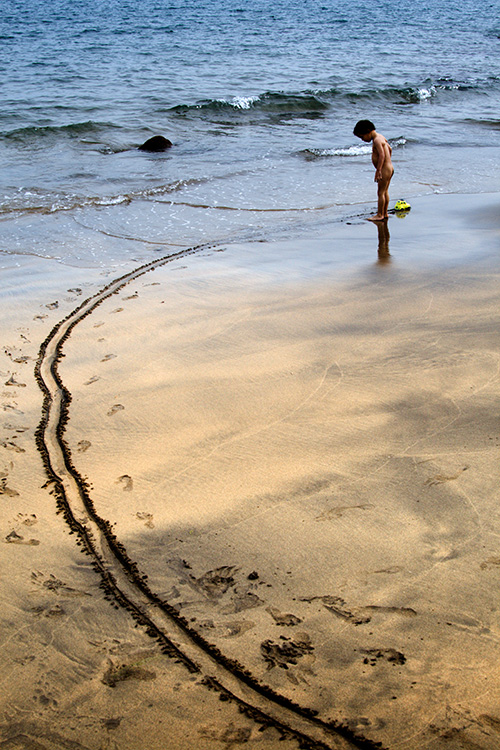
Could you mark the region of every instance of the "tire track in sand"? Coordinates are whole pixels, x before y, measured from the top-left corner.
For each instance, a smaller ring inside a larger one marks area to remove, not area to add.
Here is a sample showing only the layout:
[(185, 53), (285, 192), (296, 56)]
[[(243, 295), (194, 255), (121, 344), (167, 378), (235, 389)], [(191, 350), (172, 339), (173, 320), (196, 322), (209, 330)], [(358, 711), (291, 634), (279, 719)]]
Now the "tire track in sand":
[(261, 682), (235, 660), (229, 658), (192, 628), (186, 619), (150, 589), (147, 580), (114, 533), (111, 524), (96, 513), (88, 484), (80, 475), (73, 464), (71, 454), (64, 438), (65, 427), (68, 421), (71, 398), (58, 373), (58, 363), (63, 356), (62, 349), (75, 326), (94, 311), (102, 302), (133, 280), (163, 265), (207, 249), (211, 245), (204, 244), (169, 255), (139, 267), (111, 282), (100, 291), (83, 302), (65, 318), (55, 325), (41, 346), (35, 369), (35, 376), (43, 395), (42, 416), (36, 434), (37, 447), (41, 455), (47, 477), (46, 485), (55, 497), (57, 506), (70, 530), (77, 536), (77, 543), (91, 558), (94, 569), (101, 579), (101, 586), (112, 603), (127, 610), (131, 616), (159, 645), (163, 653), (181, 663), (192, 673), (198, 674), (207, 688), (218, 691), (221, 699), (233, 701), (238, 708), (262, 726), (273, 726), (284, 738), (297, 740), (299, 747), (314, 750), (370, 750), (381, 749), (381, 745), (355, 733), (342, 723), (322, 721), (315, 711), (292, 701)]

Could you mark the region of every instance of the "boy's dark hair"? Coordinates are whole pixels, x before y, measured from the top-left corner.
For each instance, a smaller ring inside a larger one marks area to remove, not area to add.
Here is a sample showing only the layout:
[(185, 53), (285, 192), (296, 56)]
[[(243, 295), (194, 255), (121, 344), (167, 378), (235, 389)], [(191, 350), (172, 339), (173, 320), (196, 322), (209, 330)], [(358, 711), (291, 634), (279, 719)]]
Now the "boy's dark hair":
[(375, 125), (369, 120), (361, 120), (356, 123), (353, 132), (353, 134), (360, 137), (369, 133), (375, 130)]

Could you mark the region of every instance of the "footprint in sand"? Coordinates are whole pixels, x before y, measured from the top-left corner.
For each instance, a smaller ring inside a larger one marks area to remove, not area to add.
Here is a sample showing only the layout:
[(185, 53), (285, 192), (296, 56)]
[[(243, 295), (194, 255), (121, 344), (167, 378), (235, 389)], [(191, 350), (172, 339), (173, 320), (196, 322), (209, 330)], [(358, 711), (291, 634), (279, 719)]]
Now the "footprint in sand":
[(77, 443), (77, 448), (78, 452), (82, 453), (88, 450), (91, 446), (92, 445), (90, 441), (86, 440), (82, 440)]
[(17, 517), (18, 522), (19, 522), (26, 526), (30, 527), (34, 525), (38, 522), (37, 516), (34, 514), (26, 514), (20, 513)]
[(250, 609), (259, 607), (264, 604), (263, 600), (258, 597), (257, 595), (250, 591), (236, 591), (230, 603), (221, 608), (221, 614), (235, 614)]
[(480, 564), (480, 569), (482, 570), (486, 570), (500, 567), (500, 558), (498, 557), (491, 557), (484, 561)]
[(283, 642), (279, 643), (274, 643), (269, 639), (262, 642), (260, 648), (261, 654), (263, 658), (267, 663), (267, 670), (277, 667), (287, 670), (290, 665), (296, 665), (300, 659), (303, 659), (305, 655), (310, 654), (314, 651), (310, 637), (307, 633), (303, 633), (300, 637), (298, 635), (294, 640), (283, 637)]
[(11, 488), (7, 485), (7, 481), (8, 473), (3, 471), (0, 475), (0, 495), (4, 495), (8, 497), (12, 497), (19, 496), (19, 493), (15, 490)]
[(107, 415), (108, 416), (112, 416), (118, 412), (123, 410), (126, 408), (121, 404), (115, 404), (108, 410)]
[(284, 626), (294, 626), (300, 624), (302, 620), (296, 616), (292, 614), (285, 614), (281, 613), (277, 608), (269, 607), (265, 609), (273, 618), (277, 625)]
[(65, 610), (58, 604), (49, 607), (41, 606), (33, 607), (31, 611), (38, 616), (44, 616), (49, 618), (60, 617), (65, 615)]
[(101, 378), (98, 376), (93, 376), (83, 384), (87, 386), (90, 385), (98, 381)]
[(367, 605), (364, 609), (372, 611), (376, 613), (389, 614), (398, 614), (404, 617), (415, 617), (419, 614), (413, 608), (405, 607), (390, 606), (374, 605)]
[(45, 307), (50, 310), (56, 309), (59, 307), (59, 303), (58, 301), (54, 301), (53, 303), (46, 304)]
[(17, 357), (11, 357), (15, 363), (22, 364), (27, 364), (30, 360), (31, 362), (33, 358), (27, 355), (21, 355)]
[(136, 516), (137, 519), (145, 521), (145, 526), (149, 528), (154, 528), (153, 517), (154, 516), (150, 513), (146, 512), (138, 512), (137, 511)]
[(228, 638), (236, 637), (243, 634), (249, 630), (255, 627), (255, 622), (243, 620), (220, 623), (215, 623), (211, 620), (201, 622), (196, 626), (201, 630), (210, 631), (211, 634), (217, 637)]
[(133, 680), (150, 681), (156, 679), (156, 673), (135, 664), (126, 664), (122, 663), (116, 664), (111, 663), (107, 671), (101, 679), (102, 683), (110, 687), (114, 688), (118, 683), (129, 680)]
[(69, 292), (77, 295), (81, 295), (82, 293), (82, 289), (80, 288), (71, 288), (67, 290)]
[(26, 384), (16, 381), (14, 375), (10, 375), (12, 376), (6, 381), (4, 385), (6, 386), (25, 387), (26, 387)]
[[(109, 731), (116, 730), (120, 725), (123, 717), (113, 717), (108, 719), (104, 718), (101, 718), (101, 724), (103, 728)], [(116, 748), (118, 747), (115, 742), (114, 747)]]
[(47, 577), (39, 571), (35, 572), (32, 572), (31, 577), (32, 582), (38, 585), (40, 585), (58, 595), (69, 598), (74, 598), (88, 596), (92, 596), (88, 592), (75, 589), (67, 585), (62, 581), (51, 574)]
[(112, 311), (112, 313), (118, 313), (124, 310), (124, 308), (120, 307)]
[(5, 542), (12, 544), (18, 544), (23, 545), (36, 546), (40, 544), (39, 540), (33, 539), (26, 540), (26, 539), (13, 530), (5, 538)]
[(202, 737), (208, 738), (217, 741), (226, 748), (240, 747), (250, 741), (252, 731), (250, 727), (236, 726), (232, 723), (222, 729), (215, 726), (201, 726), (198, 731)]
[(403, 571), (403, 568), (400, 566), (395, 565), (395, 566), (390, 567), (382, 569), (378, 569), (373, 571), (370, 571), (374, 574), (395, 574), (399, 573)]
[(331, 509), (325, 511), (315, 518), (316, 521), (325, 521), (332, 520), (343, 517), (344, 513), (349, 510), (358, 509), (362, 509), (364, 510), (373, 507), (373, 505), (368, 503), (367, 504), (363, 504), (348, 506), (337, 506)]
[(406, 663), (406, 658), (403, 653), (391, 648), (386, 649), (360, 649), (361, 653), (366, 654), (365, 658), (363, 660), (365, 664), (370, 664), (373, 666), (381, 659), (395, 665), (402, 665)]
[(133, 294), (123, 298), (125, 300), (129, 300), (138, 298), (138, 296), (139, 296), (137, 292), (134, 292)]
[(347, 605), (345, 601), (339, 596), (326, 595), (324, 596), (300, 597), (300, 601), (313, 602), (311, 601), (320, 600), (325, 608), (334, 615), (351, 623), (355, 626), (369, 623), (372, 618), (363, 612), (364, 608), (352, 607)]
[(199, 577), (190, 576), (190, 582), (193, 587), (207, 596), (209, 599), (216, 600), (220, 599), (228, 590), (234, 586), (236, 582), (234, 576), (238, 569), (234, 566), (224, 566), (208, 571)]
[(465, 466), (457, 471), (454, 475), (450, 475), (450, 476), (438, 474), (434, 476), (427, 479), (424, 484), (427, 486), (432, 486), (447, 482), (452, 481), (458, 478), (462, 473), (468, 469), (468, 466)]
[(133, 482), (132, 478), (128, 475), (121, 475), (117, 480), (116, 484), (121, 484), (124, 491), (132, 491), (133, 489)]
[(242, 582), (238, 567), (232, 566), (223, 566), (206, 572), (198, 578), (192, 574), (186, 572), (190, 570), (190, 566), (185, 560), (173, 559), (168, 561), (169, 567), (177, 572), (180, 583), (185, 584), (202, 594), (213, 603), (218, 603), (223, 599), (227, 602), (220, 610), (221, 615), (236, 614), (245, 610), (259, 607), (265, 603), (250, 589), (254, 583)]
[(12, 425), (8, 423), (4, 423), (4, 429), (20, 433), (24, 433), (25, 431), (29, 429), (29, 427), (27, 426), (18, 426)]
[(5, 449), (19, 453), (22, 453), (27, 452), (22, 448), (11, 441), (0, 441), (0, 446), (4, 447)]
[(479, 723), (493, 729), (498, 732), (500, 732), (500, 719), (496, 717), (485, 714), (480, 714), (478, 718)]
[(8, 411), (15, 414), (20, 416), (24, 414), (24, 413), (13, 405), (9, 404), (2, 404), (2, 407), (4, 411)]
[(106, 362), (115, 358), (116, 358), (117, 355), (113, 354), (107, 354), (103, 359), (102, 357), (101, 362)]

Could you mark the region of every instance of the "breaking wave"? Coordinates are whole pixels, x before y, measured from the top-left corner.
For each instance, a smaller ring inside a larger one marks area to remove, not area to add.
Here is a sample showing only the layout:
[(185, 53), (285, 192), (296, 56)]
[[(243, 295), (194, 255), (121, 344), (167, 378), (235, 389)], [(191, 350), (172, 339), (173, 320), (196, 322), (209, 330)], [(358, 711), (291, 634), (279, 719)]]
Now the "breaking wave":
[[(372, 145), (354, 145), (349, 147), (339, 148), (327, 148), (323, 149), (319, 148), (310, 148), (300, 151), (299, 154), (310, 160), (326, 157), (354, 157), (366, 155), (371, 153), (372, 149)], [(393, 148), (397, 148), (406, 145), (408, 141), (403, 137), (395, 139), (391, 139), (390, 143)]]
[(177, 105), (168, 111), (181, 115), (187, 115), (191, 114), (200, 115), (250, 111), (275, 114), (296, 114), (303, 115), (311, 112), (318, 113), (323, 112), (329, 108), (329, 104), (310, 92), (293, 93), (277, 92), (267, 92), (261, 95), (245, 96), (237, 96), (229, 98), (203, 100), (193, 105)]
[(299, 92), (269, 91), (261, 94), (202, 100), (191, 104), (181, 104), (168, 108), (167, 112), (176, 116), (215, 119), (228, 116), (237, 122), (239, 118), (243, 123), (249, 115), (276, 116), (321, 116), (336, 105), (359, 103), (364, 105), (385, 103), (394, 105), (417, 104), (438, 98), (443, 94), (471, 92), (486, 93), (493, 88), (498, 87), (499, 79), (492, 76), (485, 80), (472, 81), (447, 79), (427, 80), (420, 84), (376, 89), (367, 88), (356, 90), (344, 90), (337, 88), (306, 90)]

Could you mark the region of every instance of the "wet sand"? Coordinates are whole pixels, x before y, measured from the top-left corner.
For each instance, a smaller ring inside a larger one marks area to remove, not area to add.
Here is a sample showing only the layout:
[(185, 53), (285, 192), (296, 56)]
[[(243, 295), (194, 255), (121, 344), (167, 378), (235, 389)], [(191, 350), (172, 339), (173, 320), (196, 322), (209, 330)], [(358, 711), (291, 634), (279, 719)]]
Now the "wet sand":
[[(1, 488), (2, 518), (2, 748), (154, 748), (309, 747), (462, 748), (493, 749), (500, 741), (500, 690), (497, 677), (500, 514), (498, 508), (499, 275), (500, 196), (434, 196), (417, 200), (407, 218), (390, 217), (387, 233), (356, 216), (305, 239), (203, 248), (138, 271), (97, 296), (116, 275), (28, 259), (3, 270)], [(37, 363), (37, 380), (50, 392), (44, 401), (32, 371)], [(52, 383), (51, 356), (57, 361), (58, 380)]]

